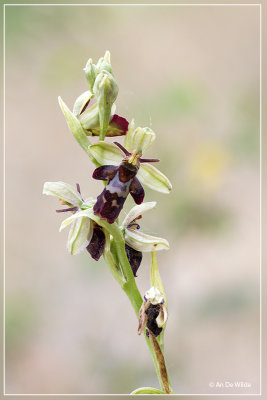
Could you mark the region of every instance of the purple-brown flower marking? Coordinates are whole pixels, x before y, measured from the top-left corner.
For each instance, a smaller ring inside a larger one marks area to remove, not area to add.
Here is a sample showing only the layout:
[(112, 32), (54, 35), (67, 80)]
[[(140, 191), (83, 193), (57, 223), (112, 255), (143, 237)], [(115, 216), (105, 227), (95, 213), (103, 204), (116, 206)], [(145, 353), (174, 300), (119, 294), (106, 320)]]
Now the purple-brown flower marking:
[(140, 266), (142, 259), (142, 252), (139, 251), (134, 249), (125, 243), (125, 249), (128, 260), (130, 265), (133, 272), (134, 277), (137, 277), (136, 273)]
[(94, 179), (109, 181), (103, 191), (98, 197), (93, 209), (95, 214), (99, 214), (101, 219), (105, 219), (108, 223), (112, 224), (119, 215), (121, 210), (128, 195), (130, 193), (136, 204), (141, 204), (143, 201), (145, 193), (143, 188), (136, 176), (140, 166), (140, 162), (153, 162), (160, 161), (153, 159), (149, 160), (145, 159), (146, 160), (141, 159), (141, 154), (135, 153), (137, 152), (130, 153), (121, 145), (115, 141), (116, 145), (123, 150), (126, 155), (119, 166), (109, 165), (105, 165), (97, 168), (92, 175)]
[(101, 256), (103, 253), (105, 245), (105, 234), (102, 227), (95, 223), (96, 222), (91, 222), (93, 223), (93, 234), (91, 239), (90, 242), (86, 248), (86, 249), (94, 260), (98, 261)]
[(117, 136), (126, 135), (127, 131), (128, 131), (129, 123), (125, 118), (120, 116), (116, 114), (114, 114), (109, 123), (108, 131), (107, 132), (107, 136)]
[[(139, 268), (142, 261), (143, 256), (142, 252), (135, 249), (134, 249), (126, 243), (125, 244), (125, 249), (128, 260), (130, 265), (133, 272), (134, 277), (138, 277), (137, 276), (136, 274)], [(136, 229), (140, 229), (140, 225), (135, 221), (143, 217), (140, 214), (138, 217), (127, 226), (127, 228)]]
[(162, 329), (165, 324), (167, 320), (168, 312), (167, 314), (167, 309), (165, 305), (165, 300), (162, 294), (157, 287), (151, 287), (145, 294), (143, 303), (139, 311), (139, 321), (138, 332), (139, 336), (146, 328), (146, 334), (149, 338), (150, 331), (156, 338), (162, 331)]

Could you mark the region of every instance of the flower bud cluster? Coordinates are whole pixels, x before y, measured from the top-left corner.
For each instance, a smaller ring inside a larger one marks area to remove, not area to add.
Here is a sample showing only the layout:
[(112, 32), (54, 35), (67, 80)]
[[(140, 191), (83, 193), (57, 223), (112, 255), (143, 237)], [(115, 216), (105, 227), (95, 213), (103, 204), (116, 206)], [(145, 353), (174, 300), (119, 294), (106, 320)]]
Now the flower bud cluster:
[[(110, 59), (110, 54), (108, 50), (103, 57), (99, 59), (96, 65), (95, 65), (90, 57), (84, 69), (89, 86), (89, 91), (86, 92), (79, 96), (74, 105), (73, 113), (79, 118), (82, 125), (86, 132), (90, 134), (99, 136), (100, 140), (104, 140), (106, 135), (113, 136), (125, 134), (128, 128), (128, 122), (123, 118), (120, 120), (117, 115), (114, 122), (113, 116), (116, 108), (115, 103), (118, 93), (118, 86), (113, 74)], [(91, 98), (96, 97), (97, 102), (85, 112)]]

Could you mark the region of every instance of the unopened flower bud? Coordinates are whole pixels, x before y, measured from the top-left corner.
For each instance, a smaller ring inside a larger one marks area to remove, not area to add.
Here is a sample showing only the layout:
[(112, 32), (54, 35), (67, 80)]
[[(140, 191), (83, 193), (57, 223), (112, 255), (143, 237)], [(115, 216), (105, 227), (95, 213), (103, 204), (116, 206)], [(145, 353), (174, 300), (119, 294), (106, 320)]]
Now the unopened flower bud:
[(97, 74), (101, 72), (106, 71), (112, 74), (112, 69), (110, 59), (110, 52), (108, 51), (106, 51), (105, 55), (99, 59), (96, 65), (96, 68)]
[(115, 101), (118, 94), (118, 86), (113, 76), (108, 72), (102, 72), (97, 75), (94, 85), (93, 92), (96, 96), (98, 103), (99, 112), (100, 128), (100, 140), (104, 140), (109, 123), (111, 115), (111, 110), (112, 106)]
[(146, 151), (151, 144), (152, 144), (156, 137), (155, 133), (149, 128), (147, 127), (143, 128), (139, 127), (135, 129), (129, 129), (125, 138), (125, 142), (124, 144), (127, 150), (131, 152), (131, 151), (135, 150), (142, 153)]
[(87, 81), (88, 81), (89, 87), (91, 91), (92, 91), (95, 81), (97, 73), (96, 70), (96, 66), (92, 63), (92, 59), (90, 58), (87, 62), (85, 67), (84, 69)]

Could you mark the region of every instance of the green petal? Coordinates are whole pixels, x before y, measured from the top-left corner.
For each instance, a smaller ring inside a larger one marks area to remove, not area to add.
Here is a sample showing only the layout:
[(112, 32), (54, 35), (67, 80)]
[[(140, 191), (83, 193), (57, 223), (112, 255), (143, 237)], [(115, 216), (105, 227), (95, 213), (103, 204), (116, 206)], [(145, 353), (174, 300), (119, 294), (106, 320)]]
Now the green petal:
[(146, 202), (139, 205), (134, 206), (127, 215), (122, 224), (122, 227), (126, 227), (139, 216), (146, 212), (147, 211), (155, 207), (156, 206), (156, 202)]
[(76, 100), (74, 104), (73, 110), (73, 114), (76, 116), (78, 116), (81, 112), (85, 106), (94, 95), (93, 94), (91, 91), (87, 91), (83, 93), (76, 99)]
[(58, 181), (60, 182), (45, 182), (43, 189), (43, 194), (50, 195), (57, 197), (70, 205), (79, 207), (82, 203), (82, 199), (80, 194), (70, 185), (66, 183), (62, 182)]
[(96, 159), (99, 164), (104, 165), (119, 165), (124, 157), (125, 156), (123, 152), (115, 145), (111, 143), (100, 141), (99, 141), (89, 147), (89, 151), (92, 156)]
[(132, 126), (130, 126), (126, 135), (124, 144), (126, 149), (130, 152), (132, 152), (135, 150), (142, 153), (146, 151), (148, 147), (152, 144), (156, 137), (155, 133), (149, 128), (147, 127), (143, 128), (139, 127), (134, 130), (133, 131)]
[(131, 395), (138, 394), (166, 394), (166, 393), (158, 389), (157, 389), (150, 387), (143, 387), (139, 388), (130, 393)]
[(172, 186), (170, 182), (166, 176), (155, 167), (153, 165), (146, 163), (143, 164), (142, 163), (138, 172), (137, 176), (141, 183), (145, 184), (145, 185), (154, 190), (164, 193), (168, 193), (172, 190)]
[(169, 244), (168, 241), (162, 238), (157, 237), (149, 235), (146, 234), (139, 231), (130, 229), (126, 229), (125, 234), (125, 240), (128, 245), (134, 249), (138, 251), (145, 252), (147, 252), (155, 250), (155, 251), (167, 249), (169, 248)]
[(85, 217), (82, 217), (74, 219), (70, 229), (68, 238), (67, 247), (68, 250), (71, 255), (75, 255), (79, 253), (85, 249), (88, 245), (91, 239), (93, 232), (91, 221), (89, 218)]

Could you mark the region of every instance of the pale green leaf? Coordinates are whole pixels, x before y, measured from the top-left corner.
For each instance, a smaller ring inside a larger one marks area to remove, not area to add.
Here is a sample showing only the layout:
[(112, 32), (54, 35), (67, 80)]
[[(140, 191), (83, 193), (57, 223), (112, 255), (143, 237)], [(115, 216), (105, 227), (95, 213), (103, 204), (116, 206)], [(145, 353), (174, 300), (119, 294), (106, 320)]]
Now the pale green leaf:
[(139, 388), (130, 393), (131, 395), (140, 394), (166, 394), (166, 393), (158, 389), (157, 389), (150, 387), (143, 387)]

